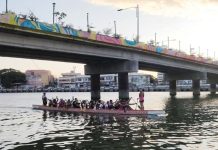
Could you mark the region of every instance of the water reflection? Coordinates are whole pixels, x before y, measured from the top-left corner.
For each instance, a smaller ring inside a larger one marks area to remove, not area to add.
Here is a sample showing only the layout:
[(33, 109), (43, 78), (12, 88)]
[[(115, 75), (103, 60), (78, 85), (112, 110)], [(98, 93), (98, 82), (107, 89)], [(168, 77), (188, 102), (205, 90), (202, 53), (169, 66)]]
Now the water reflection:
[[(20, 143), (17, 145), (23, 145), (16, 148), (17, 149), (58, 149), (62, 148), (69, 149), (125, 149), (128, 147), (130, 149), (139, 148), (145, 145), (145, 141), (151, 137), (147, 134), (151, 134), (150, 130), (153, 121), (154, 125), (157, 120), (148, 120), (145, 118), (131, 117), (123, 116), (101, 115), (94, 115), (71, 113), (66, 113), (52, 112), (42, 111), (42, 122), (48, 122), (47, 127), (45, 127), (48, 131), (44, 132), (44, 137), (38, 140), (33, 141), (26, 144), (24, 143)], [(51, 120), (57, 120), (56, 124), (51, 124)], [(59, 127), (55, 130), (53, 130), (55, 126)]]
[(207, 111), (208, 109), (208, 105), (205, 105), (209, 102), (217, 98), (215, 97), (211, 97), (209, 94), (207, 97), (203, 98), (196, 97), (192, 98), (170, 98), (166, 104), (166, 113), (168, 114), (167, 118), (167, 122), (170, 123), (186, 123), (186, 125), (192, 125), (196, 123), (198, 124), (203, 122), (206, 121), (213, 119), (213, 114), (211, 117), (211, 113)]
[(208, 95), (203, 98), (182, 98), (166, 99), (165, 110), (169, 115), (164, 118), (154, 118), (153, 116), (145, 117), (111, 116), (113, 115), (94, 115), (74, 113), (66, 113), (43, 111), (37, 111), (30, 109), (25, 109), (21, 108), (0, 110), (1, 114), (0, 118), (2, 123), (0, 125), (1, 126), (0, 133), (0, 149), (82, 149), (162, 149), (202, 149), (202, 147), (207, 147), (204, 149), (218, 149), (217, 141), (218, 139), (218, 95), (213, 96)]

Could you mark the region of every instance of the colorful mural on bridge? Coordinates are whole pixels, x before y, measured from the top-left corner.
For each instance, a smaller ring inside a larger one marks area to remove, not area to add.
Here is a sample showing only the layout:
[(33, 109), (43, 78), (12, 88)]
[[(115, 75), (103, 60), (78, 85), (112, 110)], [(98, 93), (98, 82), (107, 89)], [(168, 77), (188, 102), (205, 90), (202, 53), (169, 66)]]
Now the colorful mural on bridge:
[(207, 63), (214, 63), (210, 60), (206, 59), (202, 57), (198, 57), (193, 55), (189, 55), (183, 52), (164, 48), (159, 46), (155, 47), (156, 46), (146, 44), (141, 42), (139, 43), (122, 38), (123, 37), (117, 38), (100, 34), (96, 34), (96, 32), (88, 32), (74, 29), (74, 28), (58, 25), (60, 24), (50, 24), (42, 22), (34, 21), (18, 17), (16, 14), (8, 13), (6, 14), (0, 14), (0, 23), (8, 24), (28, 28), (34, 30), (40, 30), (46, 32), (51, 32), (63, 34), (71, 36), (75, 38), (79, 38), (91, 40), (110, 44), (123, 46), (134, 47), (140, 50), (147, 51), (155, 52), (159, 54), (172, 56), (190, 60), (202, 62)]

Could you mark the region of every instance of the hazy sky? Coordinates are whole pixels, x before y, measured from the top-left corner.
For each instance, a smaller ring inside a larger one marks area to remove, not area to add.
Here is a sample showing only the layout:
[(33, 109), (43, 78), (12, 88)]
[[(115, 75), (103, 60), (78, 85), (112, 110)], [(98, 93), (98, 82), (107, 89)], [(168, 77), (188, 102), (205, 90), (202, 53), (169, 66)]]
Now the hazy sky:
[[(115, 11), (118, 9), (123, 8), (132, 7), (139, 4), (140, 10), (140, 41), (146, 42), (154, 38), (155, 31), (157, 34), (157, 39), (161, 44), (163, 40), (165, 45), (168, 36), (172, 39), (177, 39), (174, 41), (170, 42), (170, 47), (175, 48), (179, 47), (178, 41), (181, 40), (181, 49), (187, 52), (189, 51), (190, 43), (194, 49), (195, 47), (195, 52), (199, 54), (199, 46), (200, 48), (200, 53), (205, 56), (207, 55), (207, 48), (210, 57), (214, 57), (214, 52), (218, 51), (217, 39), (218, 31), (217, 26), (218, 28), (218, 0), (8, 0), (9, 5), (9, 9), (17, 13), (27, 14), (31, 11), (42, 21), (52, 23), (52, 3), (56, 2), (56, 10), (68, 14), (65, 20), (66, 24), (70, 24), (74, 26), (74, 28), (78, 28), (86, 30), (86, 13), (89, 13), (90, 24), (95, 27), (94, 30), (101, 31), (105, 28), (113, 28), (113, 23), (115, 19), (117, 22), (117, 32), (128, 39), (132, 39), (136, 34), (136, 9), (131, 9), (120, 12)], [(76, 71), (83, 73), (83, 65), (68, 63), (45, 61), (24, 59), (12, 58), (6, 58), (0, 57), (0, 69), (5, 68), (14, 68), (23, 71), (30, 69), (46, 69), (51, 70), (54, 75), (60, 76), (60, 73), (68, 72), (76, 66)], [(5, 0), (0, 0), (0, 12), (5, 11)]]

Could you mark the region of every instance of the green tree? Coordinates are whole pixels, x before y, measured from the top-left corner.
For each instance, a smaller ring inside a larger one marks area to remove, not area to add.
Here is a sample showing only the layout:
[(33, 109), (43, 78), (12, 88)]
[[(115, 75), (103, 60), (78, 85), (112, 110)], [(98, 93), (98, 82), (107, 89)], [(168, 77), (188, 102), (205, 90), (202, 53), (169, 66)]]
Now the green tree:
[(102, 30), (104, 31), (103, 32), (104, 34), (109, 36), (111, 34), (112, 30), (111, 28), (106, 28)]
[(4, 69), (0, 70), (0, 79), (2, 86), (6, 88), (10, 88), (16, 85), (17, 84), (22, 84), (26, 83), (26, 78), (25, 74), (17, 70), (13, 69)]

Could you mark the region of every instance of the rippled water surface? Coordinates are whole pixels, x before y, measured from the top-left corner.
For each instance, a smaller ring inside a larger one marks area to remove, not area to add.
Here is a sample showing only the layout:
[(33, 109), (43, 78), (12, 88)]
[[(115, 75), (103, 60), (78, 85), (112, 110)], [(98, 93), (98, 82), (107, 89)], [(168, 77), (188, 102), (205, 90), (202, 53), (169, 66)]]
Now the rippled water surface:
[[(0, 94), (0, 149), (52, 149), (93, 149), (97, 150), (110, 149), (194, 149), (218, 149), (218, 97), (211, 98), (207, 93), (202, 93), (200, 99), (193, 99), (191, 92), (179, 93), (176, 99), (170, 99), (167, 92), (150, 92), (145, 94), (145, 109), (152, 109), (165, 110), (168, 116), (159, 118), (155, 117), (133, 117), (98, 115), (76, 114), (58, 113), (35, 110), (31, 108), (32, 104), (41, 104), (41, 93)], [(56, 96), (66, 98), (77, 97), (81, 99), (89, 99), (90, 93), (47, 93), (47, 96), (51, 98)], [(115, 99), (118, 97), (118, 93), (102, 93), (102, 99), (108, 100), (112, 98)], [(137, 98), (138, 93), (129, 93), (133, 100)]]

